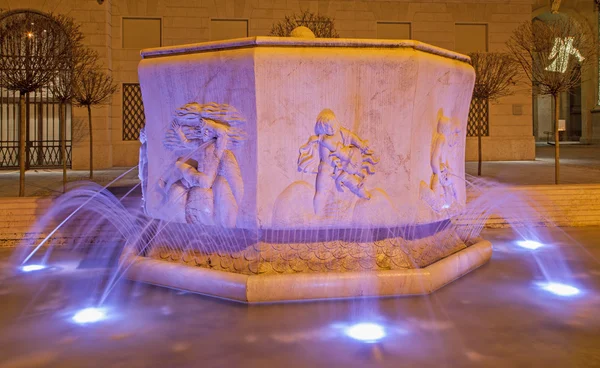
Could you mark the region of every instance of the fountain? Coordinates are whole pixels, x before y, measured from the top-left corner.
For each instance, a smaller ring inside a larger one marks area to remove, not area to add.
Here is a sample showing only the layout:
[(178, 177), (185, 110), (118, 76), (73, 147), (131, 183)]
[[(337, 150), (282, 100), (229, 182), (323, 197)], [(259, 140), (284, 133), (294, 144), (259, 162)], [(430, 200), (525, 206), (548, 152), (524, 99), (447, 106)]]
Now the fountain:
[(464, 156), (467, 118), (475, 75), (466, 56), (416, 41), (310, 38), (302, 31), (297, 38), (257, 37), (143, 50), (139, 73), (147, 123), (141, 135), (140, 172), (144, 212), (151, 220), (141, 227), (139, 236), (127, 238), (127, 247), (121, 258), (122, 271), (129, 279), (245, 302), (261, 302), (417, 294), (428, 294), (487, 262), (491, 256), (491, 243), (478, 238), (477, 227), (457, 225), (455, 218), (466, 211)]

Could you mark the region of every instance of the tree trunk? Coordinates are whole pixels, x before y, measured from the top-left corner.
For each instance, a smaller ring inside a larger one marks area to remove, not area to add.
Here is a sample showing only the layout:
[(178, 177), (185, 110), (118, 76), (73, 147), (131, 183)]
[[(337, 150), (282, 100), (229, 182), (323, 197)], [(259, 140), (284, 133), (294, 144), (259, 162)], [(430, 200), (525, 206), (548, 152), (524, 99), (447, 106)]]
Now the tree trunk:
[(89, 105), (87, 106), (88, 114), (88, 118), (89, 140), (89, 176), (90, 180), (93, 180), (93, 140), (92, 121), (91, 106)]
[(19, 188), (19, 196), (21, 197), (25, 196), (25, 178), (26, 156), (26, 114), (26, 100), (25, 102), (26, 93), (20, 91), (19, 102), (20, 113), (19, 116), (19, 167), (20, 171)]
[(555, 184), (559, 184), (560, 178), (560, 165), (559, 144), (559, 112), (560, 108), (559, 104), (560, 102), (560, 98), (558, 94), (554, 94), (553, 98), (555, 110), (554, 124), (555, 146)]
[(478, 130), (477, 128), (478, 134), (478, 176), (481, 176), (482, 168), (482, 133), (483, 125), (481, 119), (478, 119)]
[(59, 113), (60, 135), (60, 142), (61, 156), (63, 175), (63, 192), (66, 192), (67, 184), (67, 165), (66, 142), (66, 104), (62, 103), (59, 103)]

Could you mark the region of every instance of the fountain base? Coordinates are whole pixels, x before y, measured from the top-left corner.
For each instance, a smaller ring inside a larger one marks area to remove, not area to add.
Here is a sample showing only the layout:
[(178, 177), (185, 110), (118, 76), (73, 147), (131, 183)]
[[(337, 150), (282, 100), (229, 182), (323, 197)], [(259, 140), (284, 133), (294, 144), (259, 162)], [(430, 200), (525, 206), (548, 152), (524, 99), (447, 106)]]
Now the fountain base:
[(486, 263), (492, 256), (492, 244), (484, 239), (423, 268), (348, 272), (306, 273), (268, 274), (251, 275), (227, 272), (199, 267), (192, 267), (177, 263), (158, 260), (147, 257), (132, 255), (126, 260), (127, 268), (126, 277), (131, 280), (247, 303), (261, 303), (308, 300), (341, 299), (364, 297), (382, 297), (408, 295), (427, 295)]

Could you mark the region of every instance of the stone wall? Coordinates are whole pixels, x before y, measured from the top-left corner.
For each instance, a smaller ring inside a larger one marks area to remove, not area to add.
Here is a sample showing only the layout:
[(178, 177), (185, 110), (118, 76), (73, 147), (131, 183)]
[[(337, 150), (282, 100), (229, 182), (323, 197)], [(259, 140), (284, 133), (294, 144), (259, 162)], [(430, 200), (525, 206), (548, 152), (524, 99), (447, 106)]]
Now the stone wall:
[[(149, 17), (162, 19), (162, 44), (166, 46), (207, 41), (211, 38), (210, 19), (248, 19), (248, 36), (260, 36), (268, 34), (273, 23), (296, 11), (307, 9), (336, 18), (337, 29), (341, 37), (358, 38), (377, 38), (377, 22), (410, 22), (413, 39), (453, 50), (455, 46), (455, 23), (476, 23), (488, 25), (488, 51), (501, 51), (512, 30), (522, 22), (530, 20), (533, 0), (476, 0), (426, 1), (330, 0), (107, 0), (102, 4), (92, 0), (74, 0), (63, 2), (36, 0), (0, 0), (0, 9), (32, 8), (48, 12), (67, 13), (83, 24), (88, 43), (98, 50), (104, 58), (106, 67), (119, 84), (138, 82), (137, 65), (140, 59), (139, 50), (122, 48), (122, 17)], [(532, 128), (532, 102), (530, 89), (522, 88), (513, 96), (499, 100), (490, 106), (490, 137), (484, 139), (484, 160), (512, 160), (533, 159), (535, 155)], [(95, 135), (95, 167), (132, 166), (137, 162), (138, 142), (122, 140), (122, 90), (113, 97), (111, 106), (94, 109)], [(87, 140), (75, 144), (73, 167), (79, 169), (87, 168)], [(476, 138), (469, 138), (467, 144), (467, 160), (476, 159)], [(76, 119), (86, 119), (83, 111), (75, 110)], [(522, 111), (517, 116), (514, 111)]]

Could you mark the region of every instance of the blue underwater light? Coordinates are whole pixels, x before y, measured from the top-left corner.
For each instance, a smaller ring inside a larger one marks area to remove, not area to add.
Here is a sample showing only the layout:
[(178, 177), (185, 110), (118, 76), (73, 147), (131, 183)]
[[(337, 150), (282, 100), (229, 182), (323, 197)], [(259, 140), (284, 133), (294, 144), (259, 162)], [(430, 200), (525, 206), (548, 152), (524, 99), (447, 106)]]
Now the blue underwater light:
[(537, 241), (531, 240), (520, 240), (522, 241), (517, 241), (516, 244), (521, 247), (524, 248), (532, 250), (535, 250), (544, 246), (545, 245)]
[(30, 264), (28, 265), (24, 265), (20, 267), (20, 270), (23, 272), (29, 272), (42, 270), (48, 267), (44, 266), (46, 265), (34, 264)]
[(91, 307), (80, 310), (72, 317), (73, 321), (79, 324), (83, 324), (94, 323), (102, 320), (106, 318), (106, 312), (101, 308), (96, 308)]
[(548, 282), (544, 283), (540, 283), (539, 286), (544, 290), (552, 293), (559, 296), (574, 296), (580, 293), (579, 289), (573, 286), (565, 284), (553, 282)]
[(386, 336), (385, 329), (381, 325), (373, 323), (359, 323), (350, 326), (346, 328), (344, 332), (348, 336), (352, 338), (363, 342), (372, 343), (376, 342), (380, 340)]

